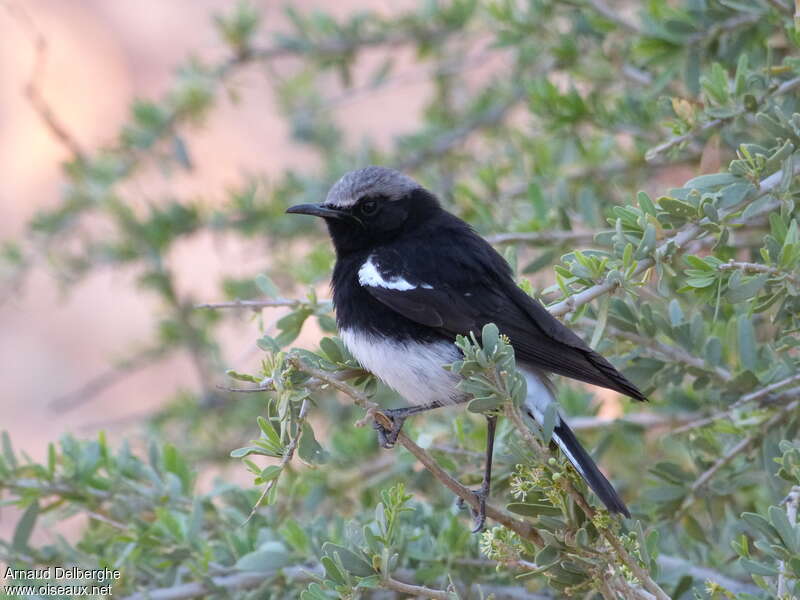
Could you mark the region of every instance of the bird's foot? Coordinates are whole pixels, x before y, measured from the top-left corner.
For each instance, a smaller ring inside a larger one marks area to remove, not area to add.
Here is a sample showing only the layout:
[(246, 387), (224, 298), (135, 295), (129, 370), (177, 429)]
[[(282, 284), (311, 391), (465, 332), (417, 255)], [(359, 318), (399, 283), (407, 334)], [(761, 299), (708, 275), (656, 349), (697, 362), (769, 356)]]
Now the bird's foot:
[(379, 445), (385, 449), (391, 449), (395, 444), (404, 423), (406, 417), (390, 409), (382, 411), (385, 416), (391, 421), (391, 427), (387, 428), (377, 420), (373, 420), (373, 426), (377, 432)]
[[(474, 525), (471, 533), (478, 533), (482, 531), (484, 527), (486, 519), (486, 502), (489, 492), (485, 485), (476, 490), (468, 490), (474, 495), (477, 500), (478, 505), (476, 509), (470, 505), (470, 510), (474, 520)], [(458, 507), (463, 509), (467, 503), (460, 496), (457, 501)]]

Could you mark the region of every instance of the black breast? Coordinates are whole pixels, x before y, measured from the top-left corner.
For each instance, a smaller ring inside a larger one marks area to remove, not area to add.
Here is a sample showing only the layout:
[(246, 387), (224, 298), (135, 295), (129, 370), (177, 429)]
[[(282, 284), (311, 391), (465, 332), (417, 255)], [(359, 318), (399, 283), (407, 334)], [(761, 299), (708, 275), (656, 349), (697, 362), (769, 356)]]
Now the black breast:
[(352, 329), (388, 337), (395, 340), (438, 341), (443, 339), (442, 333), (406, 318), (382, 303), (374, 297), (359, 283), (358, 272), (369, 256), (369, 252), (357, 252), (337, 259), (332, 278), (333, 298), (336, 311), (336, 318), (339, 329)]

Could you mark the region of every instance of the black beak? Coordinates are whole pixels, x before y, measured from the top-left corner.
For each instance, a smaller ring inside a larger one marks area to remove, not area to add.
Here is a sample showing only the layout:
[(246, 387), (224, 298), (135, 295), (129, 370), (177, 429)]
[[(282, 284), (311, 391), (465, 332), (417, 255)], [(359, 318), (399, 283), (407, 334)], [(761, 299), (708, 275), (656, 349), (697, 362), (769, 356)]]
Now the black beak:
[(290, 207), (286, 211), (286, 213), (311, 215), (326, 218), (341, 219), (348, 218), (350, 215), (346, 212), (324, 206), (320, 204), (301, 204)]

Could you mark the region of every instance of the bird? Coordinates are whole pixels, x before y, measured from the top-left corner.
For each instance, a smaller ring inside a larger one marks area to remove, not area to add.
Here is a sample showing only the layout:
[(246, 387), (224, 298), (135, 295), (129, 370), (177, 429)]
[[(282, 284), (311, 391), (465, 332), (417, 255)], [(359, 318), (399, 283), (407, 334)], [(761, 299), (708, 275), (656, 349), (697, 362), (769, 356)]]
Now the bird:
[[(551, 373), (613, 390), (639, 401), (647, 400), (640, 390), (602, 356), (588, 346), (577, 334), (551, 315), (542, 304), (519, 287), (506, 260), (466, 222), (444, 209), (436, 196), (406, 174), (385, 166), (369, 166), (346, 173), (332, 186), (323, 202), (291, 206), (286, 213), (317, 216), (325, 220), (336, 257), (331, 281), (339, 338), (363, 367), (401, 395), (410, 406), (382, 411), (393, 425), (389, 428), (375, 424), (382, 447), (392, 448), (407, 417), (424, 411), (464, 403), (471, 398), (459, 389), (460, 376), (444, 366), (462, 358), (455, 341), (457, 336), (475, 335), (479, 341), (483, 326), (493, 322), (514, 348), (517, 366), (528, 384), (522, 413), (542, 427), (548, 408), (556, 399)], [(551, 438), (609, 512), (631, 517), (625, 503), (575, 435), (562, 414), (557, 414)], [(491, 465), (497, 414), (487, 413), (487, 448), (482, 485), (473, 492), (477, 499), (473, 532), (484, 527), (486, 502), (491, 486)]]

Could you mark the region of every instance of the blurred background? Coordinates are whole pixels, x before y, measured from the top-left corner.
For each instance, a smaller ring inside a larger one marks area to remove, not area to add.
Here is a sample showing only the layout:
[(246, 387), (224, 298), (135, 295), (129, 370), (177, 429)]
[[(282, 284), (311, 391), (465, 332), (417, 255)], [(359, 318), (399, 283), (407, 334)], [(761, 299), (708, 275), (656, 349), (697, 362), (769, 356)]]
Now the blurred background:
[[(227, 52), (209, 17), (231, 6), (225, 1), (127, 2), (22, 0), (0, 4), (0, 239), (23, 238), (26, 222), (39, 210), (56, 206), (65, 184), (61, 165), (70, 153), (53, 134), (24, 93), (37, 62), (36, 33), (46, 40), (45, 66), (36, 79), (43, 99), (79, 144), (88, 151), (111, 143), (129, 117), (132, 100), (139, 98), (159, 99), (168, 88), (177, 66), (194, 54), (205, 60), (218, 59)], [(161, 404), (178, 388), (198, 384), (189, 359), (181, 354), (137, 370), (104, 389), (92, 400), (70, 410), (55, 410), (50, 403), (94, 380), (149, 339), (155, 303), (133, 287), (134, 273), (112, 269), (93, 272), (75, 288), (63, 289), (49, 272), (34, 268), (21, 286), (0, 303), (0, 427), (14, 432), (15, 444), (36, 458), (44, 455), (47, 443), (67, 431), (91, 435), (100, 428), (123, 428)], [(168, 178), (157, 168), (146, 168), (129, 183), (140, 197), (155, 199), (162, 195), (191, 196), (208, 205), (221, 204), (224, 192), (252, 172), (275, 176), (288, 168), (315, 169), (315, 154), (292, 142), (286, 121), (282, 118), (269, 82), (259, 66), (236, 74), (241, 100), (234, 106), (224, 99), (201, 128), (190, 132), (192, 170), (175, 172)], [(334, 109), (346, 134), (354, 141), (367, 134), (383, 142), (415, 125), (429, 84), (401, 50), (397, 58), (401, 70), (406, 59), (409, 74), (396, 86), (360, 97), (356, 94)], [(218, 239), (204, 233), (184, 240), (172, 250), (172, 260), (182, 291), (199, 301), (219, 299), (218, 280), (222, 274), (250, 273), (270, 262), (262, 246), (245, 246), (240, 239)], [(388, 15), (416, 4), (412, 1), (350, 0), (335, 3), (305, 0), (292, 3), (300, 12), (321, 8), (337, 16), (368, 8)], [(245, 322), (225, 328), (221, 338), (242, 371), (253, 365), (256, 358), (252, 323)], [(279, 29), (287, 18), (278, 2), (256, 2), (268, 29)], [(369, 58), (360, 68), (371, 69)]]

